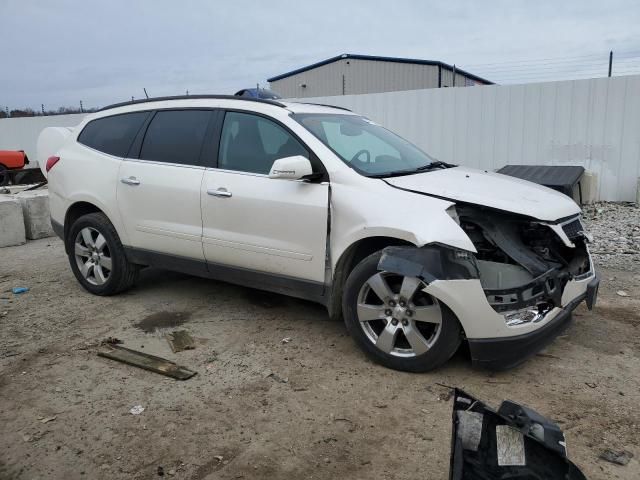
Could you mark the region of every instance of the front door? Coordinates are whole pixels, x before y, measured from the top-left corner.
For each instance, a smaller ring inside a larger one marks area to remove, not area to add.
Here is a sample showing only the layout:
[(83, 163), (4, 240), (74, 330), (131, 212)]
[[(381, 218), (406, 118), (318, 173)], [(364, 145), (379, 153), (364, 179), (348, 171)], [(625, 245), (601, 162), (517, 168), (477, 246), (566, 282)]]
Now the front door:
[(249, 278), (252, 272), (260, 272), (312, 283), (320, 286), (324, 283), (329, 187), (327, 182), (315, 183), (277, 179), (270, 179), (267, 175), (275, 159), (301, 154), (309, 159), (310, 151), (281, 124), (259, 115), (228, 110), (225, 115), (221, 131), (217, 168), (206, 168), (201, 193), (204, 253), (211, 272), (219, 266), (229, 266), (243, 269)]

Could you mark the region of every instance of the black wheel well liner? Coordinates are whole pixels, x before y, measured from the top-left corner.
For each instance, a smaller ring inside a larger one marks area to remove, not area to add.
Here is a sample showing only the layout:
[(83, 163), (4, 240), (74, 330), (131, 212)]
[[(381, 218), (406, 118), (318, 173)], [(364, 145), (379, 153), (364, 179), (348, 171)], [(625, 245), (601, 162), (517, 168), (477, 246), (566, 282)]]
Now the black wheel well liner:
[(361, 239), (350, 245), (342, 254), (336, 264), (329, 293), (329, 297), (326, 304), (331, 318), (339, 319), (342, 315), (342, 296), (346, 280), (351, 272), (359, 262), (368, 256), (389, 246), (415, 246), (414, 244), (405, 240), (395, 237), (375, 236)]
[(69, 230), (75, 221), (82, 216), (91, 213), (105, 213), (99, 208), (90, 202), (80, 201), (71, 205), (66, 212), (64, 222), (64, 238), (65, 250), (68, 255), (69, 251), (69, 247), (67, 239)]

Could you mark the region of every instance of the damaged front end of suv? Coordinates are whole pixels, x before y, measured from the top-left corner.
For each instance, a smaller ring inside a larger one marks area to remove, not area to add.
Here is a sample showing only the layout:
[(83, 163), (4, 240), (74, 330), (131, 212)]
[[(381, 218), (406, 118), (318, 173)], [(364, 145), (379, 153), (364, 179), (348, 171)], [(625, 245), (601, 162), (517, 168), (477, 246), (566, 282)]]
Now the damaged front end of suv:
[(541, 221), (525, 216), (474, 205), (460, 204), (448, 211), (474, 245), (476, 252), (457, 250), (441, 244), (432, 244), (421, 247), (388, 247), (378, 264), (380, 269), (406, 275), (412, 274), (422, 279), (427, 286), (426, 291), (447, 304), (456, 315), (465, 331), (474, 364), (497, 370), (513, 367), (536, 353), (564, 331), (571, 321), (571, 312), (584, 300), (590, 310), (595, 303), (599, 281), (595, 273), (588, 249), (589, 237), (578, 214), (552, 222)]

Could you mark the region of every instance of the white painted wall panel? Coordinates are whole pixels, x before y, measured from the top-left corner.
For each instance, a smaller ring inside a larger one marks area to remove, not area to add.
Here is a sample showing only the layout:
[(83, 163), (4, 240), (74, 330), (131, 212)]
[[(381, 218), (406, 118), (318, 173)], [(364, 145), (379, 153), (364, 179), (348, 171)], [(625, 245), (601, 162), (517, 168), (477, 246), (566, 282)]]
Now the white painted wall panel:
[(598, 199), (610, 201), (634, 201), (640, 172), (640, 75), (607, 78), (475, 88), (446, 88), (311, 98), (303, 101), (339, 105), (364, 115), (405, 137), (432, 155), (443, 161), (491, 170), (511, 164), (581, 165), (598, 175)]
[(0, 150), (24, 150), (31, 163), (26, 168), (37, 168), (36, 161), (36, 147), (37, 139), (40, 133), (44, 128), (54, 126), (74, 126), (79, 125), (86, 114), (70, 114), (68, 115), (58, 115), (52, 116), (30, 117), (8, 118), (0, 119)]

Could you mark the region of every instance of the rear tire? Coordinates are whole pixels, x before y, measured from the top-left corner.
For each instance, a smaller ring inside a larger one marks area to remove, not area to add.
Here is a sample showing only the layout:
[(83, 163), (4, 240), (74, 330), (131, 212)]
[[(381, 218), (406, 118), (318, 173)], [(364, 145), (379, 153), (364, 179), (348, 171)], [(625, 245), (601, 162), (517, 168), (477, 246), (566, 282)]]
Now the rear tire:
[(376, 252), (360, 262), (348, 277), (343, 298), (343, 314), (347, 330), (361, 349), (373, 360), (389, 368), (411, 372), (425, 372), (439, 367), (452, 357), (462, 341), (462, 331), (459, 321), (448, 307), (422, 290), (425, 284), (415, 277), (406, 277), (377, 270), (381, 252)]
[(69, 230), (66, 240), (69, 262), (75, 277), (86, 290), (96, 295), (107, 296), (116, 294), (131, 288), (136, 282), (139, 271), (139, 266), (131, 263), (127, 260), (124, 248), (115, 229), (107, 217), (102, 213), (90, 213), (80, 217), (74, 222)]

